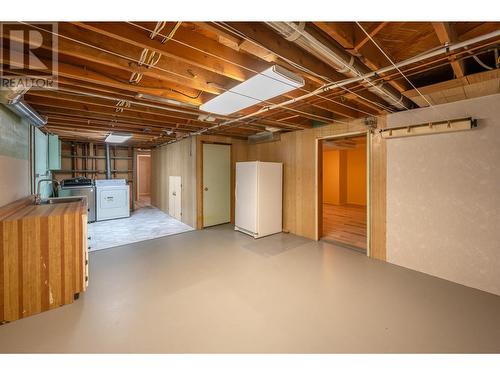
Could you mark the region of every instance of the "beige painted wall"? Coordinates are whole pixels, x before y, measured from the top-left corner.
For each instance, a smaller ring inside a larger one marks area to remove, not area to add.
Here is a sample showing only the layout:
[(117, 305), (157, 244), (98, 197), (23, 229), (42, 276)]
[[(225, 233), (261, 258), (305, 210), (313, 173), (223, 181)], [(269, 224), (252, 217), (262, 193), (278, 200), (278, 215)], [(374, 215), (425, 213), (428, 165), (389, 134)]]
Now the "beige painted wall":
[(366, 145), (363, 145), (351, 150), (347, 150), (347, 202), (348, 204), (363, 205), (367, 205), (367, 183), (366, 152)]
[(352, 150), (329, 150), (323, 152), (323, 203), (333, 204), (337, 205), (342, 204), (367, 205), (367, 189), (366, 146), (364, 145)]
[(340, 169), (339, 160), (340, 162), (340, 151), (338, 150), (323, 151), (323, 203), (336, 205), (340, 204), (340, 184), (341, 180), (339, 175)]
[(389, 127), (406, 125), (471, 116), (478, 119), (479, 125), (477, 129), (462, 132), (393, 139), (387, 141), (387, 261), (469, 286), (500, 295), (500, 95), (490, 96), (436, 106), (429, 109), (421, 109), (389, 115), (387, 121)]
[(29, 124), (24, 120), (22, 120), (2, 105), (0, 105), (0, 207), (21, 198), (25, 197), (30, 194), (29, 167)]

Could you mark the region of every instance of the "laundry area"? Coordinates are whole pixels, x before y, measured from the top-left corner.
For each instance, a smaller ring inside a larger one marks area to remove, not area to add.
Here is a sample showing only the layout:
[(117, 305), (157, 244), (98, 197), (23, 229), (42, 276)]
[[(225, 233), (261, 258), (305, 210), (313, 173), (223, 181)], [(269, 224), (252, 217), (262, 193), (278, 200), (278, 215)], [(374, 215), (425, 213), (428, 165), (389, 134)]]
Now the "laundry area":
[[(72, 197), (85, 196), (87, 201), (88, 239), (88, 252), (96, 251), (184, 232), (194, 229), (151, 205), (151, 151), (133, 149), (116, 144), (122, 140), (117, 137), (108, 139), (109, 143), (99, 144), (76, 142), (62, 142), (50, 134), (47, 139), (50, 148), (51, 141), (57, 143), (50, 155), (60, 152), (60, 167), (46, 172), (57, 182), (53, 182), (54, 188), (49, 194), (54, 197)], [(34, 149), (43, 148), (44, 137), (35, 133)], [(34, 158), (34, 168), (44, 169), (40, 165), (45, 159)], [(44, 181), (40, 177), (40, 185), (51, 181)]]

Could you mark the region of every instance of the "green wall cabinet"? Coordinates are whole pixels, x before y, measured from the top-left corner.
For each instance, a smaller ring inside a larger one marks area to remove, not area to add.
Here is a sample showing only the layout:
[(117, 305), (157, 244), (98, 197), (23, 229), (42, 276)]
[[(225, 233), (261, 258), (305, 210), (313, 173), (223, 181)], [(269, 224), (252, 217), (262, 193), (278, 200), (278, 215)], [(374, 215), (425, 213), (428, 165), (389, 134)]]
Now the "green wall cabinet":
[(61, 170), (61, 143), (57, 135), (48, 135), (48, 170)]

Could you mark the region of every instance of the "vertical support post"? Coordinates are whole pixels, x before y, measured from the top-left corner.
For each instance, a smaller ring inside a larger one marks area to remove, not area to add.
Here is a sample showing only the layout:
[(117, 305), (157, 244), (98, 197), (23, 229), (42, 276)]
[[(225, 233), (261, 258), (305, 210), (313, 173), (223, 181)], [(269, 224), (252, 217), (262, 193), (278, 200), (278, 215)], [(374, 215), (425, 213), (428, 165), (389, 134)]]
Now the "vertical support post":
[(106, 143), (105, 146), (105, 152), (106, 170), (106, 179), (111, 179), (111, 167), (110, 152), (110, 148), (109, 143)]

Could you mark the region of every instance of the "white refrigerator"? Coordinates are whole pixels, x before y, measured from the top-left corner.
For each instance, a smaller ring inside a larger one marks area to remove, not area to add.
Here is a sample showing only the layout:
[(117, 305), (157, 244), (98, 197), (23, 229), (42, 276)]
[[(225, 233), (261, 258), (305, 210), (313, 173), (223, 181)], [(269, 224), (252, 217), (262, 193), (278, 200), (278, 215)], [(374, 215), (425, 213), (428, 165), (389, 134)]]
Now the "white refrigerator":
[(236, 162), (235, 205), (235, 230), (237, 230), (257, 238), (281, 232), (282, 230), (282, 178), (283, 174), (282, 163), (253, 161), (253, 162)]

